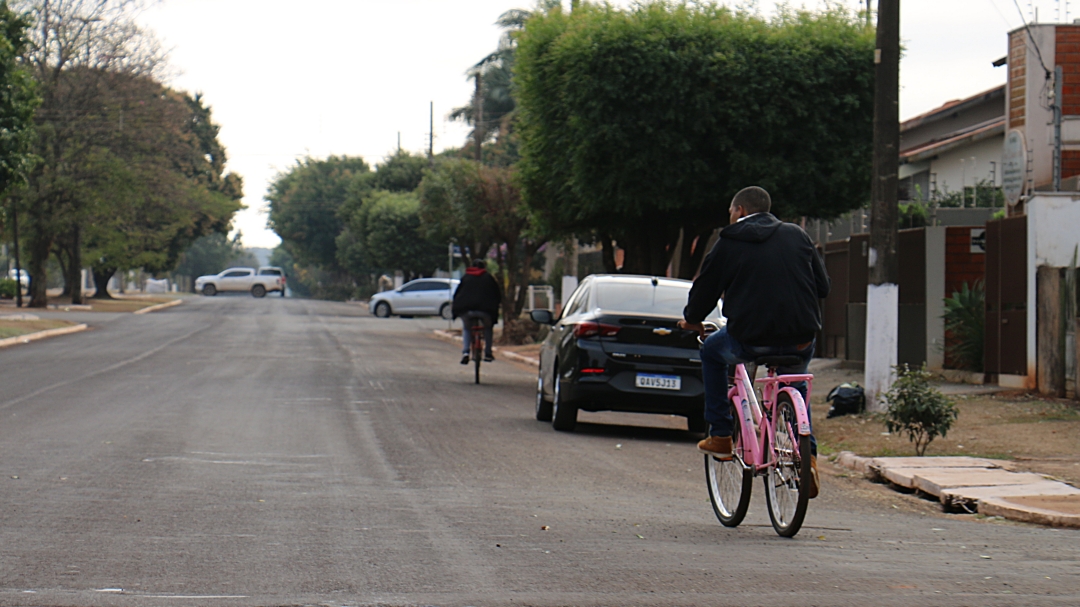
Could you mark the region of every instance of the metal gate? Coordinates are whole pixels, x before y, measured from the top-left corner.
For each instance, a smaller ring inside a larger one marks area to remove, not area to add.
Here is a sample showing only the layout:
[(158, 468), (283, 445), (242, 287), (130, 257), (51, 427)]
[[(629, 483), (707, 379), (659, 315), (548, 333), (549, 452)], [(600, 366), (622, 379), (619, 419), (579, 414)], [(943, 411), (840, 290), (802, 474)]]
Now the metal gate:
[(985, 292), (986, 302), (984, 356), (984, 369), (986, 373), (1020, 375), (1027, 375), (1027, 235), (1026, 216), (1015, 217), (989, 221), (986, 227), (986, 271)]

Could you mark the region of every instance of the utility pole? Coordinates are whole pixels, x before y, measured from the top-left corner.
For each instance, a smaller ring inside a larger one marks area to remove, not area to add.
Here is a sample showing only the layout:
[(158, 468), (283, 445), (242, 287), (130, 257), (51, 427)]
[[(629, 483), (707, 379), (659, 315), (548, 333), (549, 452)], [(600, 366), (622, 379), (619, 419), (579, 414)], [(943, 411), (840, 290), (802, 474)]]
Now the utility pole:
[(474, 108), (475, 112), (474, 127), (475, 153), (475, 158), (478, 163), (482, 162), (482, 146), (483, 136), (482, 132), (483, 114), (482, 79), (481, 72), (477, 68), (475, 79), (475, 93)]
[(430, 101), (430, 113), (429, 118), (430, 122), (429, 127), (429, 147), (428, 151), (429, 163), (429, 167), (433, 167), (433, 147), (434, 125), (434, 118), (433, 101)]
[(899, 123), (898, 100), (899, 83), (900, 11), (899, 0), (879, 0), (878, 7), (877, 47), (875, 51), (875, 82), (871, 229), (868, 255), (869, 277), (867, 296), (867, 318), (865, 364), (865, 382), (868, 410), (883, 411), (885, 407), (883, 396), (891, 387), (898, 355), (898, 207)]

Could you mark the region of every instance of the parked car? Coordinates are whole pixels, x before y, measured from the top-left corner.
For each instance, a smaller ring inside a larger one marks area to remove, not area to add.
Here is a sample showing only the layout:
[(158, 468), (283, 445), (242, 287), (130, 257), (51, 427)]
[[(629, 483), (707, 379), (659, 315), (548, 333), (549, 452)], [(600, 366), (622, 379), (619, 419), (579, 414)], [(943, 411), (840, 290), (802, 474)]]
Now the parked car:
[(446, 319), (452, 318), (452, 296), (460, 281), (455, 279), (437, 278), (423, 278), (406, 283), (396, 290), (382, 292), (375, 295), (369, 300), (369, 310), (377, 317), (386, 318), (392, 315), (406, 316), (423, 315), (438, 315)]
[(17, 279), (20, 285), (24, 289), (29, 289), (30, 278), (26, 270), (24, 269), (17, 270), (13, 268), (8, 271), (8, 278), (15, 280)]
[(213, 296), (220, 292), (249, 292), (255, 297), (263, 297), (269, 292), (279, 291), (283, 293), (285, 286), (284, 274), (280, 268), (264, 267), (257, 271), (253, 268), (246, 267), (228, 269), (216, 275), (202, 276), (196, 279), (195, 286), (196, 291), (208, 296)]
[[(705, 432), (704, 409), (704, 390), (697, 333), (677, 328), (692, 282), (684, 280), (627, 275), (593, 275), (584, 279), (565, 304), (558, 319), (549, 310), (533, 310), (532, 320), (552, 326), (541, 347), (536, 394), (535, 416), (538, 421), (551, 421), (555, 430), (570, 431), (575, 427), (579, 410), (637, 412), (686, 416), (690, 431)], [(722, 325), (724, 321), (715, 310), (706, 320)]]

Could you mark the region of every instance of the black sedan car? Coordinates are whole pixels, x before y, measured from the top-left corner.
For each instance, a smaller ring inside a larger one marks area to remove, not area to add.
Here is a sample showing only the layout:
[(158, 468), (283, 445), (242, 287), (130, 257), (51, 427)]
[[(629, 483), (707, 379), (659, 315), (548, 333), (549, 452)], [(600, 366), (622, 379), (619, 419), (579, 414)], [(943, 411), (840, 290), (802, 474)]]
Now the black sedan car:
[[(685, 415), (690, 431), (704, 432), (704, 392), (697, 334), (677, 328), (692, 283), (684, 280), (628, 275), (593, 275), (584, 279), (565, 304), (560, 318), (545, 310), (532, 311), (534, 322), (551, 325), (551, 329), (541, 348), (535, 412), (537, 421), (551, 421), (555, 430), (572, 431), (576, 423), (578, 411), (616, 411)], [(707, 320), (723, 324), (717, 311)]]

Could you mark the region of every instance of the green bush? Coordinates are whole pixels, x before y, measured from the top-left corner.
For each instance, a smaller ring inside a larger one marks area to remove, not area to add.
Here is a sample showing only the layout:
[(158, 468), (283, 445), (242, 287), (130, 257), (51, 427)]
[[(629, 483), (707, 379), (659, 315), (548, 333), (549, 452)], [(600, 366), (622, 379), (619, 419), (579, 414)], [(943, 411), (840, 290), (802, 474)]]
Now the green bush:
[(17, 284), (14, 279), (6, 278), (0, 278), (0, 298), (14, 298), (16, 295)]
[(985, 293), (982, 281), (977, 281), (971, 287), (965, 282), (959, 292), (954, 292), (951, 297), (944, 300), (946, 312), (943, 316), (945, 323), (945, 329), (951, 337), (945, 350), (951, 361), (961, 369), (978, 372), (983, 370), (985, 302)]
[(924, 367), (912, 369), (905, 363), (902, 368), (897, 366), (898, 378), (893, 384), (886, 397), (888, 408), (885, 414), (887, 427), (890, 432), (906, 434), (915, 445), (917, 456), (923, 456), (929, 444), (938, 436), (945, 437), (958, 415), (958, 411), (954, 403), (940, 392), (929, 385), (929, 381), (932, 376)]

